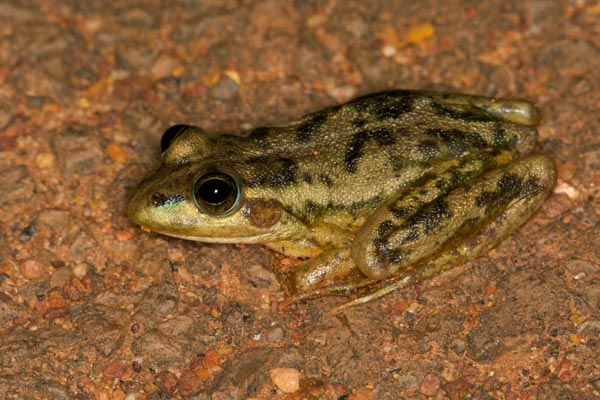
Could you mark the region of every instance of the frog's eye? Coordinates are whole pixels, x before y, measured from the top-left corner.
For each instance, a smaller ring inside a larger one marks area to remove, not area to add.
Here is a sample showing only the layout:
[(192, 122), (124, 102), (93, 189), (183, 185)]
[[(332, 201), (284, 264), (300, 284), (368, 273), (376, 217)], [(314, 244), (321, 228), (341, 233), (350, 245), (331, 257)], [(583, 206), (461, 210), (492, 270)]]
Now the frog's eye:
[(239, 205), (241, 196), (239, 186), (234, 178), (227, 174), (220, 172), (211, 172), (201, 176), (195, 183), (193, 189), (193, 194), (194, 200), (197, 206), (201, 211), (211, 215), (224, 215), (231, 211)]
[(164, 158), (164, 154), (174, 140), (176, 138), (188, 128), (191, 126), (183, 124), (179, 124), (171, 127), (166, 130), (163, 134), (160, 143), (161, 154)]

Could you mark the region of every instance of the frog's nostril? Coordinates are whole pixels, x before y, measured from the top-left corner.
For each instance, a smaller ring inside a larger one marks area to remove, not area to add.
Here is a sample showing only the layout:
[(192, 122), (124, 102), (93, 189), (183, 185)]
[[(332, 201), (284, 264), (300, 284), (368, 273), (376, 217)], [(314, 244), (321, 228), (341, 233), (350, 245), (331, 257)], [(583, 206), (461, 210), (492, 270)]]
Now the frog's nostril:
[(159, 194), (161, 193), (155, 192), (151, 197), (151, 201), (153, 205), (157, 207), (161, 205), (163, 202), (163, 195)]

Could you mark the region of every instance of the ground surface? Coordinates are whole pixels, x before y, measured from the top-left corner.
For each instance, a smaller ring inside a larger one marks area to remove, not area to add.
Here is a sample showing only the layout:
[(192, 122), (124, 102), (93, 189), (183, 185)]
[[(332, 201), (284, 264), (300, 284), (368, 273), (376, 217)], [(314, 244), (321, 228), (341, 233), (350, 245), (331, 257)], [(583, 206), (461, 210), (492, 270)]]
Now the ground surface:
[[(377, 0), (345, 1), (156, 1), (3, 1), (0, 9), (0, 398), (99, 399), (237, 398), (416, 399), (588, 399), (600, 396), (600, 196), (600, 6), (594, 1), (398, 1)], [(278, 313), (277, 306), (285, 298), (268, 265), (286, 261), (261, 246), (205, 245), (144, 233), (124, 216), (125, 198), (135, 184), (159, 162), (158, 143), (162, 131), (173, 123), (196, 123), (210, 132), (239, 132), (254, 126), (282, 121), (362, 94), (388, 88), (421, 88), (460, 91), (493, 96), (522, 96), (537, 102), (543, 113), (538, 150), (554, 157), (560, 174), (556, 191), (532, 220), (488, 255), (423, 284), (332, 316), (327, 311), (343, 297), (307, 301)], [(300, 389), (287, 395), (276, 387), (278, 367), (288, 367), (301, 373)]]

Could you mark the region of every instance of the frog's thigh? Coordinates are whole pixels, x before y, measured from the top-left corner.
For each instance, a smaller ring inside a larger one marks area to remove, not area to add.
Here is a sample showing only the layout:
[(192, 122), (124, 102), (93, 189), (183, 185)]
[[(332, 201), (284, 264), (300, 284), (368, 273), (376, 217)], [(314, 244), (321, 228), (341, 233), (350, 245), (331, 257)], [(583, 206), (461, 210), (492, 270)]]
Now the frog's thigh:
[[(556, 178), (554, 162), (544, 155), (533, 155), (510, 163), (485, 173), (478, 177), (421, 207), (408, 216), (396, 217), (386, 206), (376, 212), (358, 235), (352, 247), (352, 257), (360, 271), (371, 279), (381, 279), (401, 272), (418, 280), (431, 276), (469, 258), (475, 258), (494, 246), (520, 226), (542, 203), (554, 186)], [(421, 262), (427, 267), (413, 267)]]

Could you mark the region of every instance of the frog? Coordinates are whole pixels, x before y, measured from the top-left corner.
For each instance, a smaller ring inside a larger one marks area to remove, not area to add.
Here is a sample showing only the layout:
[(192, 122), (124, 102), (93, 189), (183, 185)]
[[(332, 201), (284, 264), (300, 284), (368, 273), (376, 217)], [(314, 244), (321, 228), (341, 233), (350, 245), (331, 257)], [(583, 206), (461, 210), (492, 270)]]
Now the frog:
[(333, 312), (373, 300), (401, 288), (418, 283), (485, 254), (526, 222), (549, 196), (556, 183), (556, 165), (549, 156), (535, 153), (540, 115), (538, 107), (526, 100), (430, 91), (396, 89), (365, 95), (283, 123), (257, 127), (240, 134), (210, 134), (197, 126), (181, 124), (170, 127), (164, 133), (160, 142), (162, 163), (133, 190), (125, 207), (129, 218), (145, 230), (185, 239), (210, 243), (262, 244), (299, 262), (271, 266), (277, 279), (289, 295), (285, 304), (332, 294), (354, 294), (352, 299), (335, 308)]

